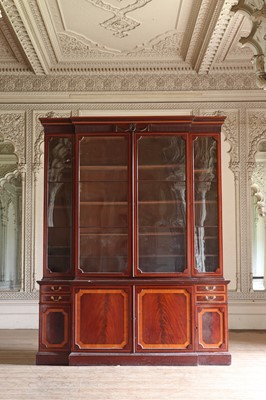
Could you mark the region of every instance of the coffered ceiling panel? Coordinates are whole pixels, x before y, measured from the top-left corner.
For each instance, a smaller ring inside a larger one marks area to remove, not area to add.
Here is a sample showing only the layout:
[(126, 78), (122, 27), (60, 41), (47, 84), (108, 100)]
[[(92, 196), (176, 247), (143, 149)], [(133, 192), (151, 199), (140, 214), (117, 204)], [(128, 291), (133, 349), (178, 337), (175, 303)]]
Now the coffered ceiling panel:
[[(104, 74), (109, 77), (116, 74), (112, 84), (108, 83), (109, 87), (115, 82), (118, 87), (119, 74), (124, 78), (133, 73), (150, 74), (150, 80), (144, 83), (151, 86), (154, 73), (159, 86), (170, 85), (169, 77), (183, 86), (183, 82), (179, 77), (179, 73), (195, 76), (197, 85), (204, 87), (206, 79), (201, 77), (219, 73), (238, 74), (244, 71), (252, 77), (254, 73), (251, 61), (253, 54), (249, 47), (242, 48), (239, 42), (241, 37), (249, 35), (251, 26), (247, 17), (241, 14), (232, 12), (232, 8), (238, 0), (82, 0), (0, 0), (0, 73), (13, 75), (25, 74), (35, 76), (67, 76), (84, 75), (88, 80), (90, 75)], [(44, 88), (47, 82), (38, 80), (32, 86), (40, 84)], [(95, 80), (87, 83), (91, 86), (95, 86)], [(211, 88), (213, 80), (209, 80), (208, 84)], [(142, 83), (135, 83), (136, 86), (141, 88)], [(157, 77), (160, 73), (160, 83)]]
[(161, 0), (110, 0), (106, 1), (96, 0), (75, 0), (75, 10), (73, 10), (73, 0), (47, 0), (38, 2), (41, 13), (46, 16), (46, 27), (57, 57), (58, 62), (83, 60), (92, 61), (96, 59), (120, 59), (133, 58), (140, 59), (159, 58), (163, 57), (169, 59), (181, 61), (180, 54), (180, 46), (185, 33), (193, 4), (193, 0), (167, 0), (167, 7), (163, 5)]

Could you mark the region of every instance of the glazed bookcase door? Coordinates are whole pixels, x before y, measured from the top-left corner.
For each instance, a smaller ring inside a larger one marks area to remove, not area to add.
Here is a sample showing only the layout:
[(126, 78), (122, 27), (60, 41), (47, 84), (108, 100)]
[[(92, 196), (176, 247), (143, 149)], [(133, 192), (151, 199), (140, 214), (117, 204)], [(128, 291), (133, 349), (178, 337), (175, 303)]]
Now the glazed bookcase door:
[(73, 254), (72, 247), (73, 205), (72, 187), (73, 185), (73, 145), (71, 137), (64, 137), (56, 136), (54, 137), (48, 137), (46, 141), (47, 167), (45, 171), (45, 177), (47, 184), (45, 192), (45, 211), (46, 217), (44, 221), (45, 226), (44, 239), (46, 242), (45, 248), (47, 249), (44, 253), (44, 276), (59, 275), (68, 275), (72, 273), (72, 258)]
[(221, 229), (221, 195), (220, 172), (219, 162), (220, 154), (219, 137), (214, 135), (198, 135), (192, 137), (192, 168), (193, 196), (192, 201), (193, 207), (192, 211), (193, 217), (193, 228), (194, 232), (192, 241), (194, 252), (194, 272), (197, 276), (201, 274), (208, 275), (222, 275), (222, 252)]
[(131, 156), (130, 150), (131, 144), (129, 135), (89, 135), (80, 137), (78, 142), (79, 166), (78, 182), (79, 204), (78, 227), (78, 273), (82, 275), (112, 275), (121, 276), (130, 274), (131, 262)]
[(135, 150), (136, 154), (135, 169), (135, 233), (137, 275), (152, 275), (160, 276), (164, 275), (183, 274), (188, 273), (187, 240), (187, 182), (186, 178), (187, 160), (187, 146), (186, 135), (158, 135), (150, 133), (149, 135), (136, 135)]

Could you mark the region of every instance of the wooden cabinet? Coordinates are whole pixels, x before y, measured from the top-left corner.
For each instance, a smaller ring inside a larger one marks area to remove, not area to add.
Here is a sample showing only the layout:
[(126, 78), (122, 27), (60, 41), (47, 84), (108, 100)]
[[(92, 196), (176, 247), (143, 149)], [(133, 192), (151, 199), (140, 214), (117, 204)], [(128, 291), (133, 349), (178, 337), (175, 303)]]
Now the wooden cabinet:
[(37, 364), (104, 365), (120, 364), (133, 365), (157, 364), (170, 365), (229, 364), (227, 321), (227, 281), (223, 279), (222, 256), (221, 202), (220, 132), (224, 117), (130, 117), (110, 118), (82, 117), (41, 119), (45, 133), (45, 207), (44, 230), (44, 272), (40, 287), (40, 334)]

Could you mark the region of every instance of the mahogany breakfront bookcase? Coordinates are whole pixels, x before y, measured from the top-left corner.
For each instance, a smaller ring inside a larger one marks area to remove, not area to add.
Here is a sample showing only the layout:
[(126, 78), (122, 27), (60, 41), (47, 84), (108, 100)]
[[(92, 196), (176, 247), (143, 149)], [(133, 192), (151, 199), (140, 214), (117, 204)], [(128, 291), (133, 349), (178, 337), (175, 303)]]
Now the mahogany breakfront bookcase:
[(228, 351), (227, 300), (227, 281), (223, 279), (222, 257), (220, 132), (224, 117), (166, 116), (160, 117), (101, 117), (41, 118), (45, 134), (44, 276), (40, 283), (40, 319), (38, 364), (95, 365), (167, 365), (230, 364), (231, 357)]

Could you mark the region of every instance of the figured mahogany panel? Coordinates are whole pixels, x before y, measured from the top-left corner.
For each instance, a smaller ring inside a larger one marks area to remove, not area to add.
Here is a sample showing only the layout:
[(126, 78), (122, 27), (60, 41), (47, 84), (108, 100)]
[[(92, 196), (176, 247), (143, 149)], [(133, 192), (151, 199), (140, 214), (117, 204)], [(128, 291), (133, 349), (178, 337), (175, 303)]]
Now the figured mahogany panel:
[(225, 306), (206, 306), (197, 308), (198, 332), (198, 342), (196, 345), (197, 350), (223, 350), (223, 351), (227, 349), (227, 325), (226, 310)]
[(45, 305), (40, 308), (41, 317), (40, 342), (40, 349), (63, 350), (69, 348), (69, 307), (50, 307)]
[(86, 289), (76, 289), (75, 298), (75, 345), (78, 349), (95, 350), (129, 350), (131, 346), (129, 341), (131, 324), (131, 292), (130, 288), (119, 288), (115, 289), (101, 288)]
[(191, 318), (191, 288), (185, 288), (179, 289), (173, 288), (158, 287), (156, 288), (137, 288), (137, 313), (138, 317), (137, 334), (137, 351), (155, 349), (159, 350), (170, 349), (190, 349), (192, 345), (191, 327), (192, 323)]

